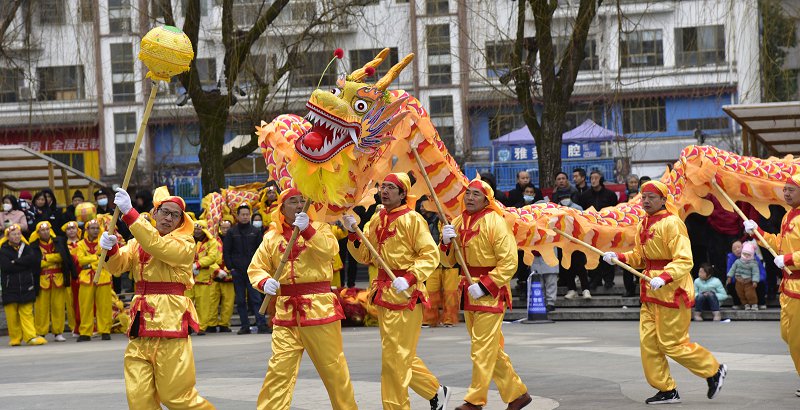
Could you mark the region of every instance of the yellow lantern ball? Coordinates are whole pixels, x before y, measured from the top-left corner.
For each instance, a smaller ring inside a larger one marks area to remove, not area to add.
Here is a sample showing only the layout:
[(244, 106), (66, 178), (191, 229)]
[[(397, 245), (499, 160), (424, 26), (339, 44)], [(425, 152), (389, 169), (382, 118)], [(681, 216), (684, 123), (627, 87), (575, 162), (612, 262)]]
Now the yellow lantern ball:
[(143, 37), (138, 58), (150, 69), (146, 76), (157, 81), (169, 81), (172, 76), (188, 71), (194, 54), (191, 42), (186, 34), (176, 27), (170, 26), (163, 26), (152, 29)]

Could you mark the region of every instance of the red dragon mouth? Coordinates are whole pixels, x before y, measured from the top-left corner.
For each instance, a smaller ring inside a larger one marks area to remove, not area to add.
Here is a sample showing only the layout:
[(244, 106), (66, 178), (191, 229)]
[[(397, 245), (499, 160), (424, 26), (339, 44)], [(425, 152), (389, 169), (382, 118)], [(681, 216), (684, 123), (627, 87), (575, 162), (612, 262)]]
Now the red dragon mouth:
[(309, 101), (306, 106), (309, 110), (306, 119), (314, 123), (313, 127), (305, 134), (296, 140), (295, 147), (299, 155), (310, 162), (319, 163), (327, 161), (351, 144), (357, 144), (361, 129), (361, 123), (348, 123), (326, 112)]

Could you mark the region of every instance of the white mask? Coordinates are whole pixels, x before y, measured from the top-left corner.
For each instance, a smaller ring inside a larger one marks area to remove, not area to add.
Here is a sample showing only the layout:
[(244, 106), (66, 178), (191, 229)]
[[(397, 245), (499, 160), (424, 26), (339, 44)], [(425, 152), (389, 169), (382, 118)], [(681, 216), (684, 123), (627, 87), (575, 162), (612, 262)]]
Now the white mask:
[(104, 207), (108, 205), (108, 199), (106, 198), (102, 198), (104, 199), (99, 199), (97, 202), (98, 206)]
[(3, 211), (6, 212), (10, 212), (12, 209), (12, 205), (7, 203), (3, 203)]
[(257, 228), (262, 228), (263, 226), (263, 222), (261, 221), (254, 221), (253, 220), (252, 225)]

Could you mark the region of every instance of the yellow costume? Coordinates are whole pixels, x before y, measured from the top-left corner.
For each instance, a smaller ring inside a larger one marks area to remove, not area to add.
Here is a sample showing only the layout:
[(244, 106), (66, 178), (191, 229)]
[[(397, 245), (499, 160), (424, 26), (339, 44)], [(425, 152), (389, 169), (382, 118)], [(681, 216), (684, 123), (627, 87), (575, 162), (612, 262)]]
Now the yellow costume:
[[(459, 302), (459, 286), (461, 281), (458, 268), (450, 268), (446, 267), (440, 263), (440, 264), (428, 278), (425, 282), (429, 297), (430, 307), (424, 307), (423, 324), (434, 327), (443, 324), (446, 328), (458, 323)], [(439, 231), (441, 231), (442, 222), (439, 222)]]
[[(216, 312), (212, 312), (211, 294), (214, 282), (212, 276), (218, 268), (222, 260), (222, 255), (217, 241), (210, 233), (207, 229), (207, 222), (203, 220), (194, 223), (202, 228), (204, 235), (204, 239), (195, 244), (195, 263), (194, 267), (199, 273), (195, 276), (194, 297), (193, 301), (199, 316), (200, 324), (200, 331), (204, 331), (210, 326), (216, 326)], [(212, 325), (212, 317), (214, 318)]]
[[(333, 256), (333, 276), (331, 282), (331, 288), (338, 288), (342, 287), (342, 283), (341, 274), (343, 267), (343, 262), (340, 253), (336, 252)], [(337, 241), (343, 239), (347, 237), (347, 231), (335, 224), (330, 226), (331, 229)]]
[[(357, 409), (346, 360), (342, 349), (341, 320), (345, 316), (337, 295), (331, 292), (330, 281), (332, 274), (332, 255), (339, 251), (338, 244), (328, 224), (313, 222), (298, 236), (279, 280), (281, 285), (276, 300), (276, 313), (273, 319), (272, 352), (267, 371), (257, 402), (257, 409), (270, 410), (289, 409), (303, 351), (307, 352), (325, 385), (333, 409)], [(263, 292), (264, 284), (275, 271), (288, 244), (293, 228), (286, 223), (278, 205), (272, 216), (273, 222), (252, 260), (247, 272), (253, 287)], [(281, 205), (288, 197), (301, 195), (296, 189), (290, 188), (281, 193), (278, 201)]]
[[(183, 295), (186, 288), (194, 285), (191, 267), (194, 257), (193, 225), (191, 219), (184, 213), (176, 229), (163, 236), (145, 218), (140, 218), (135, 209), (131, 209), (121, 218), (129, 227), (134, 238), (121, 248), (114, 246), (109, 252), (108, 269), (114, 272), (128, 271), (135, 282), (136, 292), (129, 309), (132, 320), (128, 331), (129, 341), (124, 358), (124, 372), (128, 404), (131, 409), (158, 409), (162, 403), (171, 408), (214, 409), (213, 405), (200, 396), (195, 387), (195, 367), (191, 341), (188, 337), (188, 327), (199, 330), (197, 314), (191, 301)], [(177, 203), (183, 211), (186, 205), (181, 198), (170, 196), (164, 186), (154, 191), (154, 208), (158, 210), (163, 202)]]
[[(410, 298), (392, 288), (392, 281), (386, 272), (378, 268), (378, 276), (372, 283), (369, 298), (377, 308), (382, 348), (381, 392), (384, 409), (410, 409), (408, 387), (427, 400), (435, 398), (440, 385), (439, 381), (427, 368), (424, 363), (415, 353), (421, 329), (423, 309), (417, 302), (428, 305), (426, 288), (424, 282), (439, 264), (439, 253), (422, 215), (412, 210), (413, 200), (407, 195), (407, 202), (389, 211), (382, 209), (373, 216), (365, 235), (398, 278), (403, 277), (408, 281)], [(348, 239), (348, 250), (359, 263), (371, 265), (375, 262), (367, 247), (359, 242), (356, 234), (349, 234)], [(410, 186), (407, 175), (398, 181), (397, 174), (390, 174), (385, 181), (393, 183), (408, 193)]]
[[(37, 247), (41, 255), (41, 270), (39, 278), (39, 291), (34, 306), (34, 321), (37, 334), (43, 336), (50, 332), (51, 326), (53, 335), (60, 335), (64, 330), (66, 306), (66, 288), (69, 284), (69, 272), (63, 272), (62, 265), (65, 261), (58, 247), (65, 244), (56, 245), (56, 236), (50, 226), (49, 222), (44, 221), (37, 223), (36, 228), (29, 238), (29, 243)], [(49, 230), (49, 236), (44, 238), (40, 237), (38, 230), (46, 226)]]
[[(691, 342), (688, 334), (695, 297), (693, 281), (690, 273), (693, 263), (690, 241), (683, 221), (676, 215), (668, 201), (667, 209), (646, 216), (639, 225), (634, 247), (631, 251), (616, 255), (620, 260), (635, 268), (643, 268), (645, 275), (651, 278), (659, 277), (665, 281), (664, 285), (656, 290), (651, 289), (647, 281), (641, 281), (640, 340), (640, 350), (643, 368), (648, 384), (662, 392), (668, 392), (676, 389), (676, 384), (670, 373), (667, 357), (671, 358), (698, 376), (708, 378), (716, 375), (721, 366), (711, 353), (699, 344)], [(642, 192), (655, 189), (664, 197), (668, 197), (667, 189), (664, 184), (651, 181), (642, 186)]]
[[(80, 323), (79, 332), (81, 336), (91, 337), (94, 329), (95, 313), (97, 317), (97, 332), (103, 334), (110, 334), (112, 322), (111, 281), (111, 274), (105, 269), (101, 272), (98, 282), (94, 283), (99, 256), (101, 250), (98, 243), (99, 237), (94, 241), (90, 241), (88, 235), (78, 244), (76, 254), (80, 271), (79, 278), (80, 288), (79, 293)], [(87, 227), (91, 224), (99, 224), (94, 220), (87, 222)]]
[[(219, 268), (213, 272), (209, 298), (209, 308), (208, 327), (218, 327), (229, 330), (231, 317), (233, 312), (235, 296), (233, 278), (226, 268), (222, 256), (223, 248), (221, 236), (216, 238), (218, 254), (220, 255)], [(220, 274), (223, 270), (227, 275), (221, 279)]]
[[(465, 289), (469, 284), (464, 277), (462, 284), (465, 321), (467, 330), (471, 338), (472, 380), (464, 401), (481, 407), (486, 404), (490, 381), (494, 381), (504, 402), (509, 403), (527, 394), (527, 388), (514, 370), (509, 357), (503, 350), (504, 338), (501, 330), (505, 308), (511, 307), (509, 282), (517, 271), (517, 248), (513, 235), (501, 215), (495, 211), (493, 192), (486, 182), (472, 181), (469, 186), (484, 193), (491, 205), (472, 214), (465, 212), (454, 219), (452, 223), (462, 246), (469, 273), (487, 294), (474, 300)], [(442, 265), (449, 267), (455, 266), (456, 260), (452, 245), (441, 244)]]
[[(73, 278), (71, 278), (70, 283), (66, 288), (66, 292), (67, 322), (71, 330), (74, 334), (78, 334), (78, 327), (80, 323), (78, 305), (79, 307), (78, 296), (80, 287), (77, 275)], [(77, 249), (80, 239), (72, 241), (67, 237), (67, 248), (71, 256), (73, 265), (77, 265)], [(69, 226), (74, 226), (77, 230), (78, 238), (81, 234), (81, 230), (75, 221), (71, 221), (64, 224), (61, 228), (64, 233)]]

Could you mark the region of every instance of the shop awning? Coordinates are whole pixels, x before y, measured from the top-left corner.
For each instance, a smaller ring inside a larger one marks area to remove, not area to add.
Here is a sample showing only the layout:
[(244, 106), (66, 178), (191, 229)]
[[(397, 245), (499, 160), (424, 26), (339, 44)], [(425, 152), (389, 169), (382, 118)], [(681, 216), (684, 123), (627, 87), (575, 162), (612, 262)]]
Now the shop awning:
[(745, 155), (756, 155), (755, 141), (759, 142), (768, 148), (771, 154), (778, 156), (800, 153), (800, 100), (791, 102), (767, 103), (740, 105), (729, 105), (723, 106), (723, 110), (735, 120), (743, 129), (742, 137)]
[[(76, 189), (88, 189), (88, 193), (98, 188), (106, 185), (82, 172), (40, 153), (20, 145), (6, 145), (0, 147), (0, 195), (10, 191), (18, 192), (23, 190), (36, 191), (46, 188), (50, 188), (55, 192), (62, 190), (70, 192)], [(70, 194), (64, 196), (69, 199)]]

